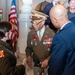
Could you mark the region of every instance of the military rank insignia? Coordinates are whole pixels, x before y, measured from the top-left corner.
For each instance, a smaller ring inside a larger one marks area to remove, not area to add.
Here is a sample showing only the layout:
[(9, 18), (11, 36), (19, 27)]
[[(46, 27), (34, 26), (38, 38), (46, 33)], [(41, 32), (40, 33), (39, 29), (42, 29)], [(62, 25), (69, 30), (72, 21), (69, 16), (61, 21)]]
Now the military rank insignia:
[(33, 45), (37, 45), (36, 38), (37, 40), (37, 35), (34, 35), (32, 36), (31, 45), (35, 44)]
[(50, 50), (50, 46), (52, 42), (52, 38), (46, 36), (45, 40), (43, 42), (44, 45), (47, 45), (48, 51)]
[(32, 37), (34, 41), (36, 40), (37, 36), (35, 35)]
[(0, 50), (0, 58), (1, 58), (5, 57), (4, 52), (3, 50)]

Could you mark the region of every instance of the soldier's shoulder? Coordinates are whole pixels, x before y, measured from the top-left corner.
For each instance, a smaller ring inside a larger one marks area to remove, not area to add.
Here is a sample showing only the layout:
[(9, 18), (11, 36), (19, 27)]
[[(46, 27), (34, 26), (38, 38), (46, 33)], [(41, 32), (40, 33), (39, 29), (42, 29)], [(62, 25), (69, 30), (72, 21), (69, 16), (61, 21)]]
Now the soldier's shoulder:
[(0, 58), (4, 58), (5, 56), (6, 48), (4, 46), (0, 45)]
[(47, 30), (51, 32), (55, 32), (53, 30), (48, 27), (46, 27)]
[(29, 30), (29, 34), (34, 34), (35, 32), (35, 30), (31, 30), (30, 32)]
[(48, 27), (46, 27), (46, 30), (47, 34), (51, 36), (52, 38), (55, 34), (55, 32), (51, 29)]
[(3, 50), (1, 49), (5, 50), (6, 48), (2, 45), (0, 45), (0, 50)]

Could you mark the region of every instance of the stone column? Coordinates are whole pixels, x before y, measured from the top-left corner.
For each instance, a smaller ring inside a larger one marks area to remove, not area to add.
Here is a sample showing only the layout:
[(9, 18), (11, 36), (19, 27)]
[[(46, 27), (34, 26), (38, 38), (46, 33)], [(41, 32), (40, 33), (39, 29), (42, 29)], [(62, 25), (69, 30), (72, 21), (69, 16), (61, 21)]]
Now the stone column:
[(19, 15), (18, 22), (19, 20), (19, 38), (18, 39), (17, 50), (18, 48), (20, 53), (25, 53), (25, 51), (27, 44), (26, 45), (27, 41), (27, 36), (30, 29), (29, 29), (32, 24), (31, 21), (30, 17), (32, 16), (32, 12), (31, 14), (32, 8), (32, 0), (22, 0), (23, 4), (20, 10), (21, 10), (20, 14)]

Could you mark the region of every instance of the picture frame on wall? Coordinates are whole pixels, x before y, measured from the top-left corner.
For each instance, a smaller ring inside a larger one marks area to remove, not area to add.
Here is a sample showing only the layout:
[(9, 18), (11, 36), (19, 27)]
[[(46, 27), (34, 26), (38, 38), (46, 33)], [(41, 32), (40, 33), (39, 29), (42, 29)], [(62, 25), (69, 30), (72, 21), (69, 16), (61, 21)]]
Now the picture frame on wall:
[(1, 8), (0, 10), (0, 21), (2, 21), (3, 16), (3, 12)]

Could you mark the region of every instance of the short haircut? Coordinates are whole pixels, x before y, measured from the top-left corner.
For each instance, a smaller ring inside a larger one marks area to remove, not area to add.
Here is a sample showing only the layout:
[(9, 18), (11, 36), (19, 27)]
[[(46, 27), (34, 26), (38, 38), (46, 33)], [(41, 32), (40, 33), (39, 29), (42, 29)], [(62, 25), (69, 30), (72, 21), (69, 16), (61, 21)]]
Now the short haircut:
[(12, 29), (12, 25), (8, 22), (6, 21), (2, 21), (4, 22), (0, 22), (0, 38), (3, 38), (5, 36), (6, 32), (8, 32)]

